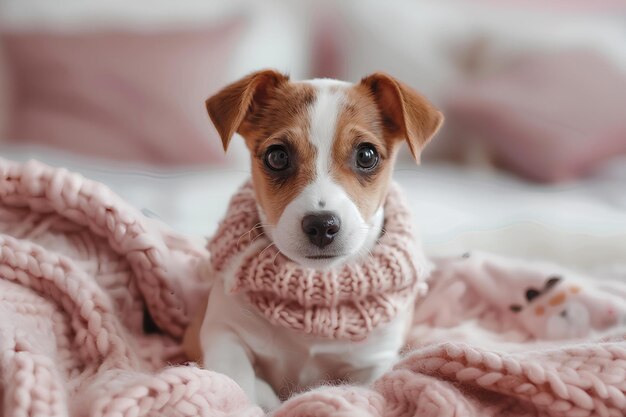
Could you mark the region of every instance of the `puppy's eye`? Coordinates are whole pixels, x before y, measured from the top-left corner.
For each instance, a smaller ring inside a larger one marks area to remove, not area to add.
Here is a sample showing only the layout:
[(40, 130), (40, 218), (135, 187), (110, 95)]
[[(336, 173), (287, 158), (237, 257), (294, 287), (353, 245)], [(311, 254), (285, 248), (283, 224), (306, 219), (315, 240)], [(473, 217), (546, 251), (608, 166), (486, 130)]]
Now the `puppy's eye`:
[(265, 154), (264, 162), (266, 166), (270, 169), (274, 171), (281, 171), (287, 169), (289, 166), (289, 155), (287, 150), (283, 146), (279, 145), (276, 145), (269, 147)]
[(379, 155), (373, 145), (369, 144), (363, 144), (357, 148), (356, 155), (356, 164), (359, 169), (366, 170), (370, 170), (376, 167), (379, 161)]

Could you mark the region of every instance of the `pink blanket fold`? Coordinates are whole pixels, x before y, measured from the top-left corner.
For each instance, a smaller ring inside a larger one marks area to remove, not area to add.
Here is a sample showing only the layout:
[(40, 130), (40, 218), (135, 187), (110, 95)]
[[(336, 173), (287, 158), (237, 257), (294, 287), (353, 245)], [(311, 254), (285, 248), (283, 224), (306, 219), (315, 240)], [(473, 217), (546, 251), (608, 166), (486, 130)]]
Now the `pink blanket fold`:
[[(262, 416), (262, 410), (249, 402), (236, 383), (224, 375), (185, 364), (179, 342), (190, 316), (211, 285), (202, 279), (202, 263), (208, 255), (202, 246), (145, 217), (101, 185), (71, 173), (35, 162), (20, 164), (0, 159), (0, 416)], [(275, 416), (526, 416), (625, 416), (626, 408), (626, 283), (592, 279), (551, 265), (515, 261), (486, 254), (473, 254), (455, 259), (438, 259), (429, 294), (416, 307), (410, 345), (401, 363), (370, 387), (339, 386), (319, 388), (292, 398), (273, 412)], [(146, 311), (161, 332), (145, 334)]]

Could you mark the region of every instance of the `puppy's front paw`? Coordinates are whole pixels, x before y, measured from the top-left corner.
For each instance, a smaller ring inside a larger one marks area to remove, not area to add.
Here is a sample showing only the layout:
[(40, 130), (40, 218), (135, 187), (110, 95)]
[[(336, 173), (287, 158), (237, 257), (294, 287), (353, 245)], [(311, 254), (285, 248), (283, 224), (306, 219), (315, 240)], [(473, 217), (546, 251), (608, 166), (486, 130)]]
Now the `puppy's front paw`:
[(255, 387), (257, 403), (265, 412), (269, 412), (274, 410), (280, 406), (281, 402), (270, 385), (266, 382), (260, 378), (256, 378), (255, 383)]

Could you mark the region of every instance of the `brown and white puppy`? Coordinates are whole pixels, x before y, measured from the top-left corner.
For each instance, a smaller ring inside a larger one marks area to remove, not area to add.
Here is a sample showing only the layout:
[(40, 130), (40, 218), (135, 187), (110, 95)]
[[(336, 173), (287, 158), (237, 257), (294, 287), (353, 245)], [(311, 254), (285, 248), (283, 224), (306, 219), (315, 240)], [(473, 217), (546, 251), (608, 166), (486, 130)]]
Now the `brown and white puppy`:
[[(243, 137), (251, 155), (252, 179), (265, 233), (285, 256), (306, 267), (327, 268), (367, 254), (380, 234), (384, 215), (382, 205), (392, 174), (393, 165), (401, 143), (405, 140), (417, 162), (423, 148), (440, 127), (444, 117), (426, 99), (409, 87), (388, 75), (376, 72), (355, 84), (327, 79), (295, 82), (273, 69), (253, 73), (223, 89), (207, 100), (206, 107), (226, 150), (233, 135), (237, 133)], [(355, 343), (294, 335), (292, 331), (273, 326), (260, 316), (251, 313), (243, 298), (224, 292), (220, 282), (212, 290), (206, 313), (188, 330), (187, 350), (207, 368), (222, 372), (236, 380), (253, 400), (270, 409), (279, 402), (275, 392), (309, 387), (329, 379), (350, 379), (357, 383), (367, 383), (384, 371), (396, 360), (409, 318), (409, 313), (374, 331), (364, 342)]]

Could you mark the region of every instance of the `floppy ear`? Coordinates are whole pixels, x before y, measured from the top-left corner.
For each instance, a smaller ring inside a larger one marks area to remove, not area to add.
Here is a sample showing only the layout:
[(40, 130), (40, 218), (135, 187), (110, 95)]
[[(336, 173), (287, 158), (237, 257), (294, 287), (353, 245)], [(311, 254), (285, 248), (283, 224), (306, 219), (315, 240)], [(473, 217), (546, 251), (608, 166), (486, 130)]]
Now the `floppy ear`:
[(240, 132), (247, 116), (254, 107), (262, 104), (274, 88), (289, 80), (289, 77), (274, 70), (262, 70), (251, 74), (227, 86), (205, 101), (208, 113), (220, 136), (225, 152), (232, 137), (236, 132)]
[(409, 148), (415, 159), (419, 163), (420, 152), (438, 130), (443, 122), (443, 115), (428, 100), (408, 86), (385, 73), (377, 72), (362, 79), (361, 84), (367, 87), (376, 100), (379, 110), (383, 117), (383, 127), (386, 136), (392, 139), (404, 139), (408, 142)]

